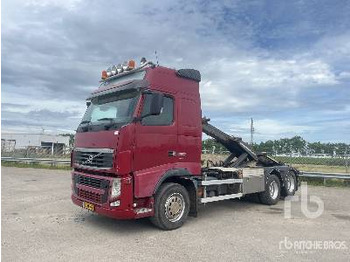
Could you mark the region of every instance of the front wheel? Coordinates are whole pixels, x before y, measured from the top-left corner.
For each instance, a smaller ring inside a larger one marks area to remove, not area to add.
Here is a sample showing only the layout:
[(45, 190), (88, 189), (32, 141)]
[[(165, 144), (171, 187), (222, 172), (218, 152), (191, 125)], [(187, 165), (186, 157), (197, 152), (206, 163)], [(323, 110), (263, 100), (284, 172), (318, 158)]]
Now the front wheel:
[(281, 191), (280, 182), (279, 178), (275, 175), (270, 175), (267, 177), (267, 181), (265, 187), (265, 191), (260, 193), (259, 192), (259, 196), (261, 203), (268, 205), (275, 205), (279, 200)]
[(151, 220), (154, 225), (164, 230), (170, 230), (178, 228), (182, 226), (187, 218), (189, 212), (190, 206), (190, 202), (188, 193), (186, 189), (182, 186), (176, 183), (166, 183), (160, 187), (155, 197), (155, 213)]

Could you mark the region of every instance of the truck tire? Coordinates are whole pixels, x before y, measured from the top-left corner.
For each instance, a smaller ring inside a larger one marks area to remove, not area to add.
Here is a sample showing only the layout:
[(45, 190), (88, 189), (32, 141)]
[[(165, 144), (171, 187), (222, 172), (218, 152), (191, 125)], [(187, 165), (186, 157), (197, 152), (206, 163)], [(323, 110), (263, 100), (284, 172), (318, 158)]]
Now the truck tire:
[(293, 171), (289, 171), (285, 178), (285, 185), (281, 190), (281, 195), (285, 197), (287, 196), (291, 196), (295, 194), (297, 185), (296, 176), (294, 172)]
[(275, 175), (270, 175), (267, 177), (267, 181), (265, 187), (265, 191), (260, 193), (259, 192), (259, 196), (261, 203), (268, 205), (275, 205), (279, 200), (281, 191), (280, 182), (279, 178)]
[(178, 228), (182, 226), (186, 220), (190, 209), (190, 202), (189, 195), (186, 189), (182, 185), (175, 183), (166, 183), (161, 186), (156, 194), (155, 198), (155, 202), (154, 209), (155, 213), (153, 217), (150, 218), (151, 222), (156, 226), (164, 230), (172, 230)]

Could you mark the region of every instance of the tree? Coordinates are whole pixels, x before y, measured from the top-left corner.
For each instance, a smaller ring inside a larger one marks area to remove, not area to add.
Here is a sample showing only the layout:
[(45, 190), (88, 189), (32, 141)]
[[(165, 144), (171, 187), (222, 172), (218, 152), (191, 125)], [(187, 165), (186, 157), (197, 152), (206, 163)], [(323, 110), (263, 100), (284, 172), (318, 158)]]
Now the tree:
[[(289, 155), (294, 153), (302, 155), (319, 154), (337, 155), (340, 156), (347, 154), (350, 154), (350, 144), (342, 143), (328, 143), (314, 142), (310, 143), (308, 142), (300, 136), (296, 136), (291, 138), (282, 138), (278, 140), (269, 140), (264, 142), (256, 143), (252, 146), (255, 152), (265, 152), (271, 155), (281, 154), (285, 154)], [(213, 139), (208, 139), (203, 141), (203, 149), (207, 149), (210, 153), (213, 147), (214, 145), (216, 153), (227, 150)]]

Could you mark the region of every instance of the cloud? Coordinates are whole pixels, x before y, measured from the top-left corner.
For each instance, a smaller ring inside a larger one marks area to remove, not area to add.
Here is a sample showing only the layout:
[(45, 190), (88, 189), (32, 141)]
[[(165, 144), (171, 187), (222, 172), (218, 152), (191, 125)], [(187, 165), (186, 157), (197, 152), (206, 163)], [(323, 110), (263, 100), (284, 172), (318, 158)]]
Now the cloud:
[[(275, 139), (276, 136), (281, 137), (290, 137), (307, 133), (316, 130), (317, 128), (312, 126), (296, 124), (291, 124), (287, 122), (279, 121), (271, 119), (259, 119), (254, 122), (255, 136), (259, 138), (259, 140)], [(250, 121), (246, 121), (240, 124), (231, 126), (230, 131), (234, 133), (238, 133), (243, 134), (241, 133), (250, 134)]]
[(40, 110), (25, 112), (19, 112), (7, 111), (6, 109), (2, 111), (2, 125), (10, 127), (11, 128), (7, 128), (7, 131), (11, 130), (24, 131), (36, 131), (44, 129), (52, 133), (56, 133), (67, 132), (71, 131), (71, 125), (77, 123), (76, 113), (67, 111), (61, 112), (55, 112), (47, 110)]
[[(207, 64), (204, 73), (204, 83), (201, 90), (203, 99), (203, 104), (210, 109), (235, 111), (250, 110), (265, 105), (267, 100), (285, 101), (282, 105), (279, 103), (275, 103), (276, 108), (287, 107), (292, 108), (298, 106), (297, 96), (304, 91), (302, 89), (323, 86), (332, 86), (338, 84), (337, 78), (331, 70), (329, 65), (319, 60), (299, 60), (263, 59), (255, 57), (235, 59), (230, 60), (225, 58), (219, 60), (215, 59)], [(227, 108), (227, 104), (232, 105)], [(275, 106), (270, 104), (270, 108)]]
[[(65, 116), (71, 119), (64, 124), (66, 129), (74, 130), (85, 108), (84, 100), (98, 84), (101, 70), (112, 64), (131, 58), (139, 59), (143, 56), (153, 60), (156, 49), (161, 65), (178, 68), (198, 68), (202, 73), (201, 94), (204, 115), (224, 121), (215, 121), (220, 127), (227, 128), (226, 123), (244, 122), (252, 116), (258, 120), (275, 122), (292, 127), (301, 127), (301, 134), (317, 139), (333, 139), (320, 132), (321, 128), (310, 128), (309, 117), (317, 121), (334, 114), (338, 117), (347, 115), (350, 93), (349, 87), (350, 21), (348, 17), (350, 6), (349, 1), (339, 1), (331, 4), (327, 1), (320, 1), (316, 4), (310, 1), (284, 2), (258, 1), (225, 1), (221, 2), (207, 1), (160, 1), (156, 3), (138, 1), (102, 3), (96, 0), (81, 1), (14, 0), (3, 3), (2, 43), (2, 83), (3, 99), (4, 129), (43, 125), (50, 129), (58, 128)], [(336, 139), (350, 140), (349, 134), (339, 134)], [(287, 134), (288, 130), (277, 128), (280, 135)], [(39, 125), (35, 112), (40, 112), (41, 118)], [(306, 124), (298, 124), (302, 120)], [(268, 134), (268, 129), (262, 128)]]

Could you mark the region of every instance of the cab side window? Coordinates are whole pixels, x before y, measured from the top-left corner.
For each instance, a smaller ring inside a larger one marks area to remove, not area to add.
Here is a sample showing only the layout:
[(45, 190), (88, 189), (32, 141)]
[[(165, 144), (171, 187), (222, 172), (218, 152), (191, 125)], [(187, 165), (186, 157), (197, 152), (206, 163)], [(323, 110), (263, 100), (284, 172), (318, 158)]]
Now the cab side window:
[[(174, 119), (174, 99), (170, 97), (166, 96), (165, 95), (164, 100), (163, 107), (160, 115), (143, 117), (142, 121), (142, 125), (147, 126), (167, 126), (172, 124)], [(151, 95), (146, 95), (145, 97), (144, 104), (142, 112), (142, 115), (146, 115), (148, 111), (149, 113), (151, 102)]]

